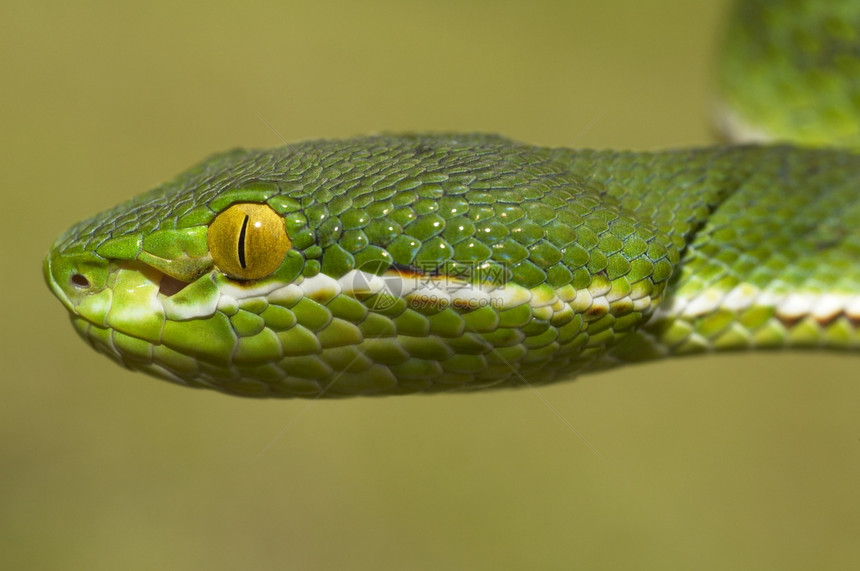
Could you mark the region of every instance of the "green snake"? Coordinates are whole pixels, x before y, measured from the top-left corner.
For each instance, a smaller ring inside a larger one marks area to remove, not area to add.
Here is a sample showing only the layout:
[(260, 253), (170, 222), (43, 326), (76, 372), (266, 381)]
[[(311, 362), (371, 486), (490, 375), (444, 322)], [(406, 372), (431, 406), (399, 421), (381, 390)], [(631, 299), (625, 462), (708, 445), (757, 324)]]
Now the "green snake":
[[(813, 348), (856, 350), (860, 344), (860, 157), (842, 148), (741, 145), (655, 152), (620, 152), (537, 147), (483, 134), (411, 134), (300, 142), (269, 150), (237, 150), (213, 156), (166, 184), (73, 226), (55, 242), (44, 263), (45, 280), (69, 312), (76, 331), (96, 349), (124, 366), (184, 385), (255, 397), (334, 397), (463, 391), (550, 383), (628, 363), (723, 350)], [(860, 96), (841, 80), (846, 63), (837, 47), (856, 49), (860, 3), (749, 2), (736, 8), (721, 70), (723, 123), (727, 131), (820, 143), (825, 128), (834, 132), (838, 145), (854, 145), (860, 123), (848, 109), (860, 105)], [(798, 98), (800, 80), (832, 87), (819, 112)], [(823, 40), (806, 40), (789, 18), (804, 13), (802, 25), (823, 30)], [(772, 37), (759, 32), (759, 19), (776, 27)], [(774, 108), (801, 109), (776, 120)], [(761, 84), (738, 79), (746, 67)], [(790, 67), (778, 55), (799, 53)]]

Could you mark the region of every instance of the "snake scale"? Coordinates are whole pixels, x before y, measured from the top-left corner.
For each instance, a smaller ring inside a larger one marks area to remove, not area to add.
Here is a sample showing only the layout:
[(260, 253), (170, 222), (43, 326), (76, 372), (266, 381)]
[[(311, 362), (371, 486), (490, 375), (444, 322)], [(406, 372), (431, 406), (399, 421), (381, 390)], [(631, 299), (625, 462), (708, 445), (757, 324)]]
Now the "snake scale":
[[(43, 263), (47, 283), (70, 313), (76, 331), (97, 350), (127, 367), (189, 386), (254, 397), (334, 397), (443, 392), (544, 384), (628, 363), (721, 350), (800, 348), (858, 350), (860, 338), (860, 156), (840, 148), (741, 145), (652, 152), (593, 151), (531, 146), (493, 135), (456, 133), (391, 135), (300, 142), (269, 150), (236, 150), (214, 156), (160, 187), (71, 227), (57, 240)], [(723, 97), (733, 110), (723, 115), (728, 130), (763, 133), (770, 125), (746, 126), (741, 94)], [(799, 118), (795, 122), (816, 138), (821, 130)], [(729, 38), (744, 34), (730, 27)]]

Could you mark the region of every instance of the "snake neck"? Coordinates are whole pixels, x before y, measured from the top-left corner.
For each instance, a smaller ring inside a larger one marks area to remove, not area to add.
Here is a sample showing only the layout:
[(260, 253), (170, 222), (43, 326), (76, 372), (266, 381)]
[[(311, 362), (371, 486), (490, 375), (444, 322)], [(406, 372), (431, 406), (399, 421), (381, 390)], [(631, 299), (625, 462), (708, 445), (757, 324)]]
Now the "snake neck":
[(860, 212), (852, 179), (860, 170), (858, 157), (830, 150), (812, 151), (786, 147), (722, 147), (659, 153), (580, 152), (558, 151), (573, 171), (654, 224), (671, 239), (682, 255), (660, 306), (639, 330), (621, 341), (591, 368), (599, 369), (626, 362), (655, 359), (671, 355), (754, 349), (803, 348), (850, 349), (860, 346), (860, 271), (855, 262), (860, 254)]

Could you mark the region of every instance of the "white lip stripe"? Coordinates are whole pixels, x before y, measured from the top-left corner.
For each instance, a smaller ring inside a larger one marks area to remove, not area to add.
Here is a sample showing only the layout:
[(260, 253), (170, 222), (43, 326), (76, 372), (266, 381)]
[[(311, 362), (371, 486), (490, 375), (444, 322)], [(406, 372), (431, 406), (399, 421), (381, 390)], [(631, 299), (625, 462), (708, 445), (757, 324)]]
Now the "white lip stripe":
[[(248, 301), (258, 299), (289, 307), (304, 297), (325, 300), (330, 299), (342, 293), (347, 295), (387, 293), (394, 297), (401, 297), (421, 306), (432, 305), (461, 307), (467, 310), (488, 306), (501, 310), (527, 304), (540, 312), (540, 319), (601, 308), (593, 317), (610, 311), (609, 288), (598, 283), (589, 288), (575, 290), (568, 286), (555, 290), (542, 286), (532, 289), (509, 283), (497, 285), (471, 283), (457, 280), (449, 276), (429, 276), (402, 274), (398, 272), (389, 272), (381, 276), (353, 269), (337, 279), (321, 273), (308, 278), (299, 277), (292, 283), (285, 285), (274, 282), (261, 282), (245, 285), (219, 279), (217, 297), (202, 305), (175, 303), (158, 295), (158, 310), (167, 310), (168, 318), (183, 320), (207, 317), (217, 310), (232, 315)], [(628, 296), (627, 301), (631, 302), (635, 311), (649, 313), (657, 300), (647, 296), (633, 298)]]
[(300, 278), (287, 286), (270, 283), (255, 285), (249, 287), (230, 284), (221, 285), (219, 306), (228, 306), (255, 297), (267, 297), (271, 302), (283, 298), (294, 298), (300, 296), (315, 297), (321, 293), (327, 293), (329, 298), (340, 293), (351, 294), (375, 294), (388, 291), (392, 296), (472, 307), (491, 305), (500, 309), (513, 307), (526, 303), (542, 305), (552, 305), (558, 301), (558, 296), (537, 299), (531, 290), (512, 284), (497, 285), (481, 284), (471, 284), (443, 276), (437, 277), (413, 276), (392, 272), (382, 275), (372, 274), (358, 270), (353, 270), (337, 279), (321, 273), (309, 278)]
[[(324, 280), (329, 280), (337, 283), (341, 292), (350, 294), (387, 292), (396, 297), (435, 300), (441, 303), (477, 306), (492, 304), (497, 307), (511, 307), (529, 302), (533, 296), (528, 289), (510, 284), (499, 286), (476, 284), (455, 280), (449, 277), (430, 277), (418, 275), (412, 276), (391, 272), (381, 276), (357, 270), (352, 270), (337, 280), (324, 276), (322, 280), (316, 283), (317, 287), (327, 287)], [(301, 285), (307, 294), (311, 291), (305, 280)], [(313, 277), (320, 278), (323, 274)]]
[(262, 281), (250, 286), (244, 285), (235, 285), (229, 282), (222, 283), (219, 288), (222, 295), (227, 295), (236, 299), (245, 299), (253, 297), (265, 297), (274, 291), (285, 286), (276, 282), (270, 282)]
[(736, 143), (764, 143), (774, 140), (773, 136), (763, 129), (750, 124), (740, 117), (738, 113), (727, 105), (723, 103), (715, 105), (714, 120), (719, 131), (729, 140)]
[(776, 316), (783, 319), (796, 320), (809, 316), (824, 322), (843, 314), (852, 319), (860, 319), (860, 294), (836, 293), (794, 292), (787, 294), (768, 293), (748, 284), (742, 284), (727, 292), (716, 290), (707, 290), (692, 297), (675, 296), (668, 307), (659, 308), (655, 313), (655, 319), (683, 318), (692, 319), (723, 309), (734, 311), (742, 311), (755, 306), (775, 308)]

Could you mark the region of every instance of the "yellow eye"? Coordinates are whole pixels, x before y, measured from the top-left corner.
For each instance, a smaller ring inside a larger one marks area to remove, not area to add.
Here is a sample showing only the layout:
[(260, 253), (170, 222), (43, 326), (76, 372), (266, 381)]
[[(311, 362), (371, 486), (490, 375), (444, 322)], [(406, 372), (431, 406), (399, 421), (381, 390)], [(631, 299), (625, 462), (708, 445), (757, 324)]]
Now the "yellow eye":
[(233, 205), (217, 215), (210, 225), (208, 231), (208, 243), (209, 251), (217, 267), (226, 274), (234, 278), (248, 280), (264, 277), (278, 268), (291, 246), (291, 242), (286, 232), (283, 219), (268, 206), (263, 204), (246, 203)]

